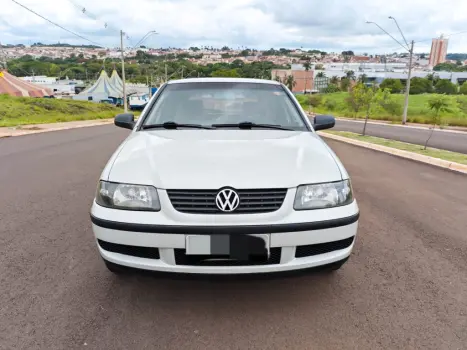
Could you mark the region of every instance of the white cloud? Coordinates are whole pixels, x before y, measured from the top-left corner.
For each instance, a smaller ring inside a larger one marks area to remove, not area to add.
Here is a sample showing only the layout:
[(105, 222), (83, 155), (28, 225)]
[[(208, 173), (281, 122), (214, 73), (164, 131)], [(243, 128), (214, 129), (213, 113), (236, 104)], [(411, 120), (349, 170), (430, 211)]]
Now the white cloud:
[[(366, 19), (377, 22), (402, 41), (394, 23), (388, 19), (389, 14), (397, 18), (408, 40), (423, 41), (416, 44), (416, 52), (429, 51), (430, 39), (442, 33), (447, 34), (467, 30), (467, 2), (456, 0), (445, 0), (442, 5), (438, 0), (328, 0), (324, 1), (296, 0), (152, 0), (105, 0), (100, 1), (82, 0), (16, 0), (67, 28), (106, 46), (117, 46), (119, 42), (118, 33), (114, 30), (104, 28), (104, 23), (108, 23), (110, 27), (122, 29), (132, 38), (129, 44), (135, 44), (148, 30), (157, 30), (160, 34), (148, 39), (147, 44), (153, 46), (185, 47), (194, 45), (233, 46), (244, 46), (261, 48), (278, 47), (294, 47), (319, 48), (327, 51), (349, 49), (359, 52), (393, 52), (401, 48), (375, 26), (366, 24)], [(10, 0), (0, 0), (0, 27), (2, 34), (1, 41), (9, 43), (60, 42), (85, 43), (81, 40), (30, 13)], [(449, 52), (463, 52), (467, 46), (467, 34), (450, 37)], [(79, 12), (80, 5), (99, 19), (94, 20)]]

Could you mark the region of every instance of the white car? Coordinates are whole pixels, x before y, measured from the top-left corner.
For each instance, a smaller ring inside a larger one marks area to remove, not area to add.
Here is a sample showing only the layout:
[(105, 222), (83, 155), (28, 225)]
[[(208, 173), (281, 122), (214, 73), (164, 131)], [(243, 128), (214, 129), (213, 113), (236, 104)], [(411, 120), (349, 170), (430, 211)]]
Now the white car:
[(164, 272), (198, 274), (249, 274), (281, 272), (311, 268), (326, 265), (332, 270), (340, 268), (352, 253), (357, 232), (359, 212), (348, 174), (337, 157), (315, 131), (334, 127), (335, 119), (329, 116), (316, 116), (312, 124), (289, 89), (281, 83), (269, 80), (226, 78), (199, 78), (171, 81), (162, 86), (152, 98), (136, 122), (132, 114), (116, 115), (115, 125), (133, 130), (111, 157), (101, 175), (91, 213), (92, 226), (99, 252), (109, 270), (116, 273), (123, 272), (131, 268)]

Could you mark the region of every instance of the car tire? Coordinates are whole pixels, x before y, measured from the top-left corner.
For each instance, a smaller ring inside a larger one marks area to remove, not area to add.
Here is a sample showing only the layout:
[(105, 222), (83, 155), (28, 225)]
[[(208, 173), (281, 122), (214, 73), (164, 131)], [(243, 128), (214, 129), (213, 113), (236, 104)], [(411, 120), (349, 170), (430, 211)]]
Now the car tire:
[(104, 260), (104, 262), (106, 266), (109, 271), (116, 275), (122, 275), (127, 274), (128, 271), (127, 270), (125, 267), (112, 263), (106, 260)]

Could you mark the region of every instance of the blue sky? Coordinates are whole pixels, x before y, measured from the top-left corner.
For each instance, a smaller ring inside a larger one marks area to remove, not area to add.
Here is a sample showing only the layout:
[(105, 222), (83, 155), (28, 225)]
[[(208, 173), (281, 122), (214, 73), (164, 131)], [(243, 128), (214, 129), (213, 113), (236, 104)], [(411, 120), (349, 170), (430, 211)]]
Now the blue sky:
[[(16, 0), (65, 27), (107, 47), (116, 47), (119, 42), (117, 29), (122, 28), (129, 36), (128, 46), (133, 45), (149, 30), (156, 30), (159, 34), (148, 39), (146, 44), (155, 47), (184, 47), (204, 45), (259, 48), (300, 47), (321, 49), (327, 51), (353, 50), (360, 53), (387, 53), (402, 50), (395, 42), (384, 34), (375, 26), (366, 24), (367, 19), (377, 22), (398, 39), (402, 40), (393, 21), (387, 18), (391, 15), (397, 19), (408, 40), (420, 41), (415, 46), (415, 52), (428, 52), (431, 44), (430, 39), (443, 33), (449, 34), (467, 30), (467, 2), (459, 0), (444, 0), (442, 6), (440, 0), (394, 0), (390, 1), (368, 0), (328, 0), (324, 1), (302, 0), (136, 0), (104, 0), (100, 1), (82, 0)], [(64, 42), (82, 44), (86, 42), (50, 24), (27, 11), (10, 0), (0, 0), (0, 39), (2, 43)], [(467, 52), (467, 33), (450, 37), (448, 52)], [(85, 15), (79, 10), (84, 7), (89, 15)], [(103, 23), (108, 23), (107, 30)]]

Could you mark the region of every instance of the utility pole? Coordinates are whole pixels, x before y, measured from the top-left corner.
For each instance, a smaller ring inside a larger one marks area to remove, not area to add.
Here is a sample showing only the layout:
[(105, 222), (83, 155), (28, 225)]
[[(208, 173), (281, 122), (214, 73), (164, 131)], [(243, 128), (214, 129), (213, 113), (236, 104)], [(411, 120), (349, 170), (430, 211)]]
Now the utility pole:
[(121, 54), (122, 72), (123, 92), (124, 112), (127, 113), (128, 111), (127, 103), (126, 88), (125, 74), (124, 57), (124, 52), (123, 37), (124, 33), (121, 29), (120, 34), (121, 38)]
[(409, 54), (409, 63), (407, 80), (406, 85), (405, 99), (404, 106), (403, 117), (402, 124), (406, 124), (407, 118), (409, 99), (410, 88), (411, 80), (412, 65), (413, 57), (414, 42), (412, 39)]
[(409, 101), (410, 83), (412, 70), (412, 66), (414, 46), (414, 42), (412, 39), (410, 47), (402, 31), (395, 18), (389, 15), (389, 19), (391, 19), (395, 22), (398, 29), (406, 45), (401, 43), (384, 29), (378, 24), (374, 22), (370, 21), (366, 21), (367, 24), (373, 24), (375, 25), (396, 42), (405, 50), (409, 52), (409, 61), (408, 74), (407, 78), (405, 96), (404, 109), (402, 119), (402, 124), (405, 125), (407, 120), (408, 107)]

